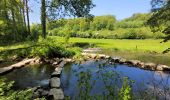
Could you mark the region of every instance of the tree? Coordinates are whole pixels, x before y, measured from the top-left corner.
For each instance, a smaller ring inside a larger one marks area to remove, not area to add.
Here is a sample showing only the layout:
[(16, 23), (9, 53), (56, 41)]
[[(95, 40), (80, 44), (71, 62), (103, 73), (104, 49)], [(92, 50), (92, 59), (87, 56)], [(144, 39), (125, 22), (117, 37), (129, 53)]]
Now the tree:
[(28, 30), (28, 34), (30, 34), (30, 28), (29, 15), (29, 9), (28, 4), (28, 0), (25, 0), (26, 6), (26, 12), (27, 18), (27, 22), (28, 26), (27, 24)]
[[(16, 41), (18, 41), (22, 40), (26, 37), (28, 36), (26, 28), (25, 12), (25, 8), (29, 9), (28, 8), (27, 2), (28, 3), (27, 1), (29, 0), (0, 0), (0, 23), (1, 21), (2, 25), (0, 25), (0, 30), (1, 28), (0, 34), (6, 38)], [(29, 26), (29, 20), (28, 21), (28, 28)], [(28, 16), (27, 19), (29, 19), (29, 18)], [(28, 10), (27, 13), (28, 15)]]
[(161, 31), (167, 35), (164, 40), (165, 43), (166, 41), (170, 40), (170, 0), (152, 0), (151, 2), (152, 6), (152, 10), (153, 12), (151, 17), (148, 21), (147, 23), (150, 25), (154, 32), (155, 31)]
[[(93, 17), (91, 16), (93, 15), (89, 14), (91, 9), (95, 6), (92, 2), (92, 0), (50, 0), (44, 1), (46, 0), (41, 0), (41, 16), (42, 32), (44, 39), (46, 35), (46, 19), (52, 20), (62, 18), (66, 16), (81, 17), (89, 17), (87, 18)], [(48, 10), (47, 12), (46, 14), (46, 10)]]
[(42, 33), (44, 39), (46, 36), (46, 5), (45, 0), (41, 0), (41, 19), (42, 29)]

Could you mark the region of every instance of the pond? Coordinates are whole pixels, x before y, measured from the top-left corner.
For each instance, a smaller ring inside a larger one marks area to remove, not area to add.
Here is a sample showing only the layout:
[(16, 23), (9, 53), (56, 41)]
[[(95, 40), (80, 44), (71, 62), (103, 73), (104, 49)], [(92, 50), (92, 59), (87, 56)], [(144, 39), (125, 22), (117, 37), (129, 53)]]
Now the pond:
[[(65, 96), (71, 98), (72, 100), (86, 98), (84, 99), (91, 98), (112, 100), (116, 98), (119, 98), (120, 96), (119, 92), (123, 90), (123, 89), (127, 89), (130, 88), (128, 93), (127, 94), (131, 95), (131, 91), (136, 96), (135, 99), (143, 99), (144, 97), (148, 99), (148, 100), (153, 98), (160, 99), (165, 99), (170, 98), (170, 75), (169, 73), (157, 72), (140, 69), (134, 66), (123, 65), (119, 64), (110, 64), (108, 60), (92, 60), (90, 61), (73, 63), (69, 63), (64, 66), (61, 76), (61, 85)], [(15, 81), (14, 85), (14, 89), (18, 90), (19, 89), (25, 89), (31, 87), (42, 86), (47, 87), (49, 84), (49, 79), (52, 73), (55, 69), (55, 68), (47, 64), (42, 64), (40, 65), (32, 65), (26, 66), (20, 69), (17, 69), (1, 77), (6, 78), (8, 82), (9, 81)]]
[[(168, 73), (157, 72), (140, 69), (133, 66), (122, 65), (118, 64), (109, 64), (107, 60), (102, 60), (100, 61), (89, 61), (81, 63), (73, 63), (67, 64), (64, 68), (62, 72), (61, 79), (62, 86), (65, 95), (70, 97), (72, 100), (77, 99), (88, 98), (93, 97), (91, 98), (109, 99), (113, 99), (112, 96), (114, 96), (117, 98), (118, 93), (122, 88), (123, 83), (125, 83), (131, 86), (132, 88), (132, 92), (137, 96), (133, 98), (140, 99), (145, 98), (149, 99), (153, 98), (160, 99), (165, 99), (169, 98), (170, 90), (170, 74)], [(86, 95), (86, 97), (83, 96)]]
[(54, 70), (55, 68), (47, 64), (43, 64), (39, 65), (32, 65), (26, 66), (20, 69), (17, 69), (3, 76), (0, 77), (8, 79), (6, 80), (8, 81), (15, 81), (14, 85), (14, 89), (25, 89), (30, 87), (43, 86), (48, 86), (49, 82), (49, 79), (51, 74)]

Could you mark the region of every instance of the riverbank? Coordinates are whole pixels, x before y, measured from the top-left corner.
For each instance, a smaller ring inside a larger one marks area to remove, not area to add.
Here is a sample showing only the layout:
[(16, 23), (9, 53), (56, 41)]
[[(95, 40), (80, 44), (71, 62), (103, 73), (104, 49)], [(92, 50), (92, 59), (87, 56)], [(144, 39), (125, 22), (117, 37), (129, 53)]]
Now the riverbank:
[[(109, 39), (98, 39), (80, 38), (70, 38), (68, 45), (77, 46), (81, 48), (90, 48), (88, 47), (96, 48), (100, 48), (102, 49), (101, 53), (112, 56), (116, 56), (124, 58), (129, 60), (133, 59), (138, 60), (145, 62), (151, 62), (160, 64), (164, 64), (170, 66), (170, 53), (167, 53), (163, 54), (162, 52), (168, 48), (169, 48), (170, 44), (170, 42), (163, 43), (159, 43), (163, 40), (159, 39), (155, 39), (157, 40), (152, 39), (136, 40), (131, 40)], [(65, 38), (52, 36), (50, 38), (57, 42), (62, 42), (64, 43)]]

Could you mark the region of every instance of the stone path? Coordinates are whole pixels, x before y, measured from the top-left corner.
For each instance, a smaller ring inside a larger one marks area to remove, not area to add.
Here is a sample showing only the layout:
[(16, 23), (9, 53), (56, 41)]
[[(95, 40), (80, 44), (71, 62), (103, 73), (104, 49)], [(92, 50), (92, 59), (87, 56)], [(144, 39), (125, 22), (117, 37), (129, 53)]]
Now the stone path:
[(31, 58), (33, 59), (25, 59), (20, 62), (17, 63), (7, 67), (0, 68), (0, 75), (2, 75), (12, 71), (12, 70), (20, 68), (25, 66), (26, 65), (30, 64), (31, 62), (35, 62), (36, 60), (36, 58)]

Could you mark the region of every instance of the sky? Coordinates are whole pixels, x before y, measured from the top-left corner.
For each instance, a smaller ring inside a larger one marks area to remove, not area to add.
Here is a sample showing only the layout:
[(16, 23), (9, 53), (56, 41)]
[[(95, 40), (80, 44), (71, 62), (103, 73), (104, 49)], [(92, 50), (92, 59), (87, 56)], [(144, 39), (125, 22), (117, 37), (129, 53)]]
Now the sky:
[[(150, 2), (152, 0), (93, 0), (93, 3), (97, 6), (95, 7), (91, 10), (91, 14), (96, 15), (94, 16), (107, 15), (112, 15), (116, 16), (117, 20), (121, 20), (125, 18), (127, 18), (131, 16), (135, 13), (146, 13), (150, 12), (151, 7)], [(35, 0), (29, 0), (31, 1), (29, 5), (30, 5), (32, 12), (30, 14), (30, 22), (33, 23), (40, 23), (40, 5), (37, 3), (33, 1)]]

